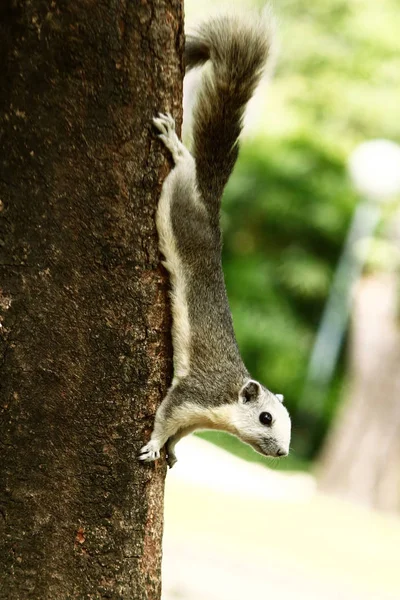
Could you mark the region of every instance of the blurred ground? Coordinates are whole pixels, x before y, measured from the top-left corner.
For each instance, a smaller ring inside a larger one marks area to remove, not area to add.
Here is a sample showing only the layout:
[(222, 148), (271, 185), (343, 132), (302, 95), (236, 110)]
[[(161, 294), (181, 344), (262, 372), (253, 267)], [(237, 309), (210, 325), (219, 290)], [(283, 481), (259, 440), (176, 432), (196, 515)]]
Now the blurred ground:
[(191, 436), (178, 445), (178, 464), (167, 474), (163, 574), (163, 600), (237, 600), (277, 597), (281, 600), (338, 600), (400, 600), (400, 519), (372, 512), (319, 494), (310, 475), (285, 474), (247, 463), (204, 441)]

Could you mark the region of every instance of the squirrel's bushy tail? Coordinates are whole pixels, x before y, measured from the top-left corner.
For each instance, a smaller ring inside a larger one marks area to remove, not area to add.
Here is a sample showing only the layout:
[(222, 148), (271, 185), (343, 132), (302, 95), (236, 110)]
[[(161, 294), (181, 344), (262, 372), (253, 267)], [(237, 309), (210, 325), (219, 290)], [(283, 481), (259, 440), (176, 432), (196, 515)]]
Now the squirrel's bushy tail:
[(193, 153), (196, 161), (198, 182), (201, 194), (213, 213), (219, 213), (219, 199), (235, 163), (238, 152), (237, 141), (241, 131), (245, 108), (261, 78), (270, 53), (272, 27), (266, 14), (257, 14), (243, 15), (235, 14), (215, 17), (203, 23), (191, 34), (186, 37), (185, 60), (187, 69), (204, 65), (201, 81), (193, 111), (192, 121)]

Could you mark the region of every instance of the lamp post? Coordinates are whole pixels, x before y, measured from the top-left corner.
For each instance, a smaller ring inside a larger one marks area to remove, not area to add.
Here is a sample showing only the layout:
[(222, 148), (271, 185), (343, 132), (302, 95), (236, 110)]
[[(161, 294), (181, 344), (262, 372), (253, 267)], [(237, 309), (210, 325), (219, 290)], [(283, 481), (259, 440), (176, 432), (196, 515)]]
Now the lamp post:
[(348, 162), (348, 169), (353, 185), (363, 199), (356, 207), (339, 262), (335, 272), (328, 299), (325, 306), (310, 358), (305, 384), (298, 406), (298, 411), (305, 412), (316, 419), (321, 412), (318, 408), (320, 403), (324, 403), (328, 389), (332, 379), (347, 326), (351, 305), (351, 294), (354, 285), (361, 275), (368, 252), (368, 244), (363, 245), (362, 252), (354, 252), (355, 247), (361, 239), (372, 237), (380, 220), (384, 203), (400, 193), (400, 146), (387, 140), (374, 140), (360, 144), (352, 153)]

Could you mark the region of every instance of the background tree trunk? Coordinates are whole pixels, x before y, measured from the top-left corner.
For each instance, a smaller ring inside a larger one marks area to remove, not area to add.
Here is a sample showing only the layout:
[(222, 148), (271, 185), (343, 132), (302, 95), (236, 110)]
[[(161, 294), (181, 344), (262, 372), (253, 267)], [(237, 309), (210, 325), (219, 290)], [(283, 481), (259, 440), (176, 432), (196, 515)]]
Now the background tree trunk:
[(320, 485), (322, 489), (375, 508), (390, 510), (400, 510), (400, 332), (398, 316), (398, 279), (395, 274), (386, 273), (366, 277), (361, 281), (356, 290), (352, 322), (350, 346), (351, 352), (350, 376), (351, 380), (349, 398), (336, 418), (336, 422), (322, 455)]
[(172, 376), (166, 274), (160, 267), (154, 216), (162, 180), (169, 168), (150, 121), (156, 112), (169, 110), (180, 119), (183, 41), (181, 0), (83, 2), (76, 0), (3, 0), (0, 7), (0, 223), (1, 331), (0, 362), (0, 596), (1, 600), (111, 598), (143, 600), (160, 598), (160, 570), (165, 462), (147, 467), (136, 460), (140, 446), (148, 439), (155, 411)]

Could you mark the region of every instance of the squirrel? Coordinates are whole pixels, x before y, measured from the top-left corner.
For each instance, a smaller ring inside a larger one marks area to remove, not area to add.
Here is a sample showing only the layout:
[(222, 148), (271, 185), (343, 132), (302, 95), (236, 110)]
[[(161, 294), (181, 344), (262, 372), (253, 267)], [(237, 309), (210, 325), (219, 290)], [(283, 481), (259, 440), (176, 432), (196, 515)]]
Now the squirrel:
[(197, 429), (219, 429), (235, 435), (262, 454), (268, 456), (286, 456), (289, 451), (291, 421), (281, 395), (273, 393), (251, 377), (241, 358), (235, 336), (224, 280), (221, 257), (222, 239), (220, 227), (221, 196), (238, 156), (238, 142), (246, 106), (262, 76), (270, 53), (270, 40), (263, 19), (245, 19), (237, 15), (226, 15), (203, 22), (193, 34), (186, 37), (184, 56), (187, 70), (202, 66), (202, 77), (193, 111), (192, 152), (186, 148), (175, 133), (175, 123), (170, 114), (161, 114), (152, 120), (160, 133), (159, 137), (171, 153), (175, 166), (164, 181), (156, 215), (160, 251), (165, 257), (164, 265), (170, 274), (174, 378), (166, 396), (157, 410), (151, 439), (140, 451), (139, 459), (148, 462), (158, 459), (162, 448), (166, 446), (167, 462), (170, 468), (176, 463), (175, 445), (183, 437)]

